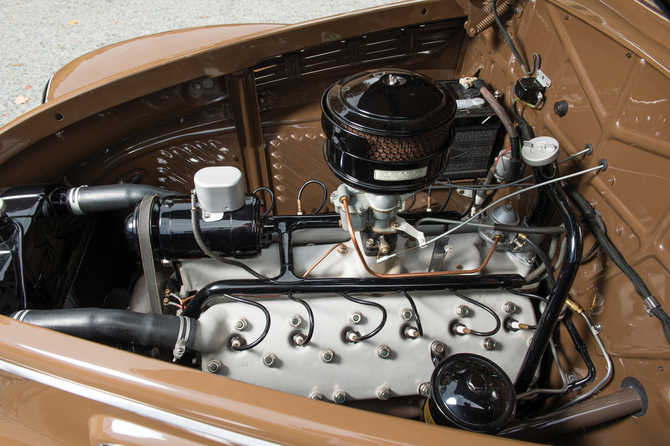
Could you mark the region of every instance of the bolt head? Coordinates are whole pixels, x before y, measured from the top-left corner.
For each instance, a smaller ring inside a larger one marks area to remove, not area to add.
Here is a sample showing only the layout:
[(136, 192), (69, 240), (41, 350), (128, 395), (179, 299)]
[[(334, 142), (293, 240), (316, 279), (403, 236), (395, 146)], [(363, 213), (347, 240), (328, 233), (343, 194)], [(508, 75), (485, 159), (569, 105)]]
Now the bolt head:
[(295, 328), (301, 325), (302, 321), (302, 318), (298, 315), (294, 315), (289, 318), (289, 324), (290, 326)]
[(482, 341), (483, 347), (487, 350), (493, 350), (495, 349), (497, 344), (495, 340), (492, 338), (486, 338)]
[(248, 327), (248, 323), (246, 319), (242, 318), (240, 319), (238, 319), (235, 323), (235, 329), (239, 331), (243, 331), (244, 330)]
[(340, 244), (338, 248), (338, 253), (341, 254), (347, 254), (349, 251), (348, 247), (345, 245), (344, 244)]
[(517, 308), (516, 304), (512, 302), (506, 302), (503, 306), (503, 311), (504, 311), (509, 314), (512, 314), (516, 312)]
[(209, 360), (207, 366), (207, 368), (208, 372), (212, 373), (216, 373), (221, 369), (223, 365), (221, 361), (216, 358), (212, 358), (214, 359)]
[(603, 329), (603, 327), (601, 323), (599, 322), (595, 322), (597, 323), (594, 323), (593, 327), (597, 334), (599, 334)]
[(327, 350), (322, 350), (320, 353), (321, 360), (326, 363), (329, 363), (333, 361), (334, 357), (334, 352), (329, 349), (325, 349)]
[(430, 395), (430, 384), (429, 382), (425, 382), (420, 384), (418, 390), (420, 395), (424, 397), (429, 397)]
[(400, 224), (399, 222), (395, 221), (391, 224), (391, 225), (393, 229), (399, 229), (401, 225)]
[(440, 355), (444, 353), (446, 348), (444, 344), (445, 343), (443, 343), (439, 341), (434, 341), (431, 345), (431, 351), (433, 354)]
[(390, 356), (391, 351), (389, 347), (385, 345), (379, 345), (376, 350), (377, 354), (380, 358), (385, 359), (389, 358)]
[(362, 320), (362, 315), (361, 313), (356, 311), (357, 312), (352, 312), (349, 316), (349, 322), (353, 324), (359, 324)]
[(470, 311), (470, 310), (467, 306), (463, 305), (460, 305), (456, 307), (456, 315), (460, 317), (466, 317), (469, 315)]
[(277, 359), (276, 355), (275, 355), (271, 353), (267, 353), (263, 355), (262, 360), (263, 364), (268, 367), (273, 367), (276, 363)]
[(321, 401), (325, 399), (324, 395), (322, 393), (318, 392), (312, 392), (309, 396), (310, 399), (315, 400)]
[(373, 247), (374, 245), (374, 239), (370, 238), (368, 238), (365, 243), (367, 247)]
[(390, 397), (390, 390), (386, 387), (380, 387), (377, 391), (377, 395), (378, 399), (384, 401), (389, 399)]
[(401, 318), (406, 321), (408, 321), (412, 318), (413, 314), (412, 310), (410, 309), (403, 309), (401, 312)]
[(333, 401), (338, 404), (341, 404), (345, 402), (346, 398), (346, 392), (342, 390), (337, 390), (333, 395)]

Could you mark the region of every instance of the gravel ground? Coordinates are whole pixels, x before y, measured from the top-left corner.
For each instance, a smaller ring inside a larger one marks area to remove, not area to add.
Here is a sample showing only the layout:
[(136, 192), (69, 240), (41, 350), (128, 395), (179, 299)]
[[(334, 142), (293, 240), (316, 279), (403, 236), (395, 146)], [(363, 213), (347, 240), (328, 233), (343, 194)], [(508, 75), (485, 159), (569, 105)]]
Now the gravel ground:
[(396, 2), (399, 0), (335, 0), (329, 1), (293, 0), (201, 0), (197, 2), (178, 0), (107, 0), (68, 2), (53, 0), (0, 0), (0, 43), (2, 50), (0, 61), (0, 127), (40, 104), (43, 89), (50, 76), (62, 66), (73, 59), (101, 47), (132, 38), (181, 28), (234, 23), (295, 23), (354, 10)]

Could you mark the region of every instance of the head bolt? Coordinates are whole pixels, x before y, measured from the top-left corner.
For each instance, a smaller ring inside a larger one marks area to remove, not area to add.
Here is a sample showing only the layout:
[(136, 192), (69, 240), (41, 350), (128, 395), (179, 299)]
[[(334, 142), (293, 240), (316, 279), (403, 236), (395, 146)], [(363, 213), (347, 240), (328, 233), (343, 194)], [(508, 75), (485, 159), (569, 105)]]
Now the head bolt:
[(389, 399), (390, 397), (390, 390), (386, 387), (382, 387), (378, 388), (376, 393), (379, 400), (380, 400), (384, 401)]
[(231, 349), (236, 350), (237, 350), (245, 345), (246, 345), (246, 341), (243, 337), (239, 336), (233, 336), (231, 339), (230, 343)]
[(248, 321), (242, 317), (235, 322), (235, 329), (239, 331), (244, 331), (248, 326)]
[(338, 253), (343, 255), (348, 253), (349, 251), (348, 247), (344, 244), (340, 244), (337, 249)]
[(360, 337), (360, 333), (354, 330), (350, 330), (346, 332), (345, 338), (346, 340), (351, 343), (356, 343), (358, 342)]
[(467, 306), (463, 305), (459, 305), (455, 308), (455, 312), (457, 316), (462, 317), (466, 317), (469, 315), (470, 311), (470, 310)]
[(488, 337), (483, 339), (482, 344), (485, 349), (490, 351), (495, 349), (497, 344), (495, 340), (492, 338)]
[(385, 345), (380, 345), (376, 348), (376, 352), (379, 357), (383, 359), (387, 359), (390, 357), (391, 351), (389, 347)]
[(429, 397), (430, 395), (430, 383), (428, 382), (424, 382), (419, 385), (418, 390), (419, 394), (424, 397)]
[(217, 358), (212, 358), (214, 359), (209, 360), (207, 364), (207, 371), (211, 373), (218, 373), (221, 369), (223, 366), (223, 364), (221, 360)]
[(404, 321), (408, 321), (412, 319), (413, 315), (413, 313), (411, 309), (406, 309), (408, 308), (401, 310), (401, 317)]
[(366, 247), (371, 248), (373, 247), (375, 243), (374, 239), (370, 238), (367, 238), (365, 242)]
[(439, 341), (433, 341), (431, 344), (431, 353), (434, 355), (442, 355), (445, 353), (446, 347), (444, 343)]
[(295, 328), (301, 325), (302, 321), (302, 318), (298, 315), (294, 315), (289, 318), (289, 324), (290, 326)]
[(517, 308), (516, 304), (515, 304), (512, 302), (506, 302), (503, 306), (503, 311), (509, 314), (512, 314), (516, 312)]
[(315, 391), (316, 392), (312, 392), (309, 396), (310, 399), (314, 400), (323, 401), (325, 398), (323, 394), (319, 392)]
[(262, 361), (264, 365), (268, 367), (272, 367), (276, 364), (277, 358), (273, 353), (265, 353), (262, 358)]
[(342, 390), (338, 390), (333, 393), (333, 401), (338, 404), (343, 404), (346, 400), (346, 392)]
[(335, 355), (333, 351), (329, 349), (325, 349), (320, 352), (320, 357), (323, 362), (328, 363), (332, 362), (334, 358), (334, 354)]
[(352, 312), (351, 312), (348, 317), (350, 323), (355, 324), (359, 324), (362, 320), (362, 315), (360, 312), (356, 311)]

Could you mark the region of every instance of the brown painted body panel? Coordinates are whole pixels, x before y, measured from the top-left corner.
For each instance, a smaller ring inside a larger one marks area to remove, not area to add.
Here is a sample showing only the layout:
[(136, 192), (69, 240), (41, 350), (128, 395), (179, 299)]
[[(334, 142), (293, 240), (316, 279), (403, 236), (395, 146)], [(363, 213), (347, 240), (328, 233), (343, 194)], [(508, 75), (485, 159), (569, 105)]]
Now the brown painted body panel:
[[(479, 74), (492, 88), (502, 91), (507, 111), (516, 106), (538, 135), (551, 135), (560, 142), (564, 156), (578, 152), (589, 142), (595, 148), (593, 157), (580, 157), (561, 167), (565, 173), (597, 165), (604, 158), (610, 167), (605, 172), (587, 175), (573, 183), (603, 217), (612, 240), (664, 307), (670, 305), (670, 260), (667, 249), (670, 226), (670, 122), (670, 24), (643, 4), (620, 0), (575, 2), (559, 0), (549, 2), (522, 2), (509, 20), (514, 39), (527, 62), (535, 51), (543, 56), (542, 71), (552, 80), (544, 107), (535, 110), (512, 102), (514, 81), (522, 76), (519, 66), (493, 27), (470, 39), (462, 30), (467, 12), (476, 23), (483, 15), (477, 6), (439, 1), (411, 2), (299, 25), (238, 27), (193, 31), (200, 36), (188, 54), (175, 52), (147, 61), (143, 52), (153, 44), (152, 37), (121, 45), (117, 48), (135, 48), (126, 68), (104, 75), (104, 64), (88, 70), (86, 56), (65, 67), (54, 79), (48, 102), (0, 129), (0, 187), (56, 181), (74, 185), (115, 183), (140, 173), (146, 182), (181, 192), (190, 191), (193, 173), (202, 165), (225, 164), (242, 168), (249, 191), (263, 185), (276, 191), (278, 214), (294, 214), (297, 209), (293, 198), (307, 179), (318, 178), (332, 191), (340, 183), (323, 162), (319, 99), (326, 88), (338, 79), (364, 69), (391, 66), (415, 70), (442, 80)], [(284, 444), (342, 443), (347, 444), (502, 444), (508, 441), (332, 405), (261, 388), (112, 349), (3, 318), (0, 322), (0, 360), (229, 431)], [(615, 374), (603, 394), (615, 392), (623, 378), (631, 375), (643, 383), (649, 397), (649, 408), (644, 418), (629, 417), (578, 433), (579, 444), (665, 444), (670, 432), (670, 350), (657, 319), (650, 319), (627, 279), (603, 254), (581, 267), (570, 294), (605, 328), (601, 335), (614, 362)], [(0, 434), (9, 443), (30, 444), (134, 443), (111, 436), (110, 426), (115, 418), (169, 435), (175, 441), (208, 444), (206, 438), (118, 408), (11, 375), (1, 375)], [(421, 37), (424, 23), (445, 40), (425, 54), (410, 48), (396, 57), (369, 61), (353, 58), (309, 74), (300, 71), (300, 50), (347, 42), (347, 48), (360, 48), (362, 36), (394, 31)], [(564, 365), (584, 374), (582, 359), (569, 343), (562, 344)], [(302, 207), (309, 213), (321, 202), (321, 191), (306, 189)], [(553, 103), (565, 99), (570, 107), (564, 118), (553, 114)], [(600, 381), (604, 365), (601, 354), (592, 354)], [(215, 86), (206, 92), (197, 86), (206, 78), (215, 79)], [(99, 51), (113, 65), (115, 47)], [(598, 349), (578, 323), (591, 352)], [(180, 38), (178, 32), (163, 35), (162, 39)], [(528, 206), (530, 198), (521, 198), (517, 206)], [(589, 234), (584, 248), (594, 242)]]
[(171, 31), (159, 34), (141, 37), (107, 46), (91, 52), (68, 63), (55, 73), (50, 82), (46, 99), (50, 101), (96, 82), (128, 72), (141, 70), (145, 66), (153, 66), (178, 58), (182, 55), (203, 51), (228, 41), (271, 30), (283, 26), (274, 24), (245, 24), (243, 25), (227, 25), (202, 27)]

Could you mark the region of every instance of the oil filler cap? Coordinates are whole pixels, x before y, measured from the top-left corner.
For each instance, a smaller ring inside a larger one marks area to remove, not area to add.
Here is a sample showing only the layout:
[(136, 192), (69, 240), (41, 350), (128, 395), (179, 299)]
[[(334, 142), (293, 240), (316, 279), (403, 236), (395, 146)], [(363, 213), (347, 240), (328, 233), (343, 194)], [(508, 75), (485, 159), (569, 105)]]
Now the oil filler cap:
[(534, 167), (541, 167), (550, 164), (558, 158), (559, 154), (559, 143), (555, 138), (543, 136), (534, 138), (523, 143), (521, 152), (523, 160), (527, 165)]

